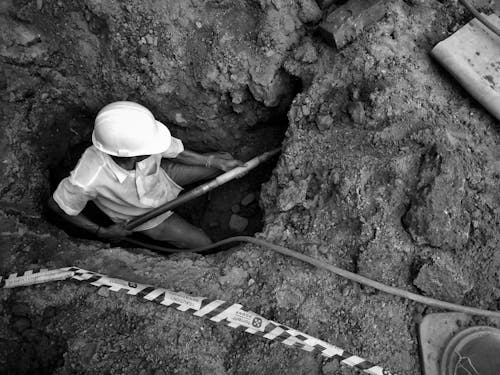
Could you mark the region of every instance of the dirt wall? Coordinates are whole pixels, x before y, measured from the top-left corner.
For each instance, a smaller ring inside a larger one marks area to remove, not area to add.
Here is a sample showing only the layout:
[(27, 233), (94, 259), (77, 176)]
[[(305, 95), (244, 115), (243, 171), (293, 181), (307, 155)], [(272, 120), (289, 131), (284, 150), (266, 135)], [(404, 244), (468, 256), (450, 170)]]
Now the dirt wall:
[(243, 157), (254, 156), (256, 142), (273, 136), (265, 128), (279, 125), (300, 83), (282, 69), (282, 63), (289, 48), (296, 43), (305, 32), (304, 24), (318, 20), (322, 15), (314, 1), (220, 1), (190, 2), (173, 0), (167, 2), (29, 1), (3, 2), (0, 11), (1, 23), (0, 55), (2, 63), (0, 77), (2, 92), (2, 171), (6, 176), (0, 189), (2, 201), (16, 201), (30, 207), (39, 201), (48, 168), (59, 163), (71, 147), (89, 138), (95, 115), (100, 108), (111, 101), (130, 100), (144, 104), (179, 137), (192, 147), (200, 150), (215, 149), (237, 152)]

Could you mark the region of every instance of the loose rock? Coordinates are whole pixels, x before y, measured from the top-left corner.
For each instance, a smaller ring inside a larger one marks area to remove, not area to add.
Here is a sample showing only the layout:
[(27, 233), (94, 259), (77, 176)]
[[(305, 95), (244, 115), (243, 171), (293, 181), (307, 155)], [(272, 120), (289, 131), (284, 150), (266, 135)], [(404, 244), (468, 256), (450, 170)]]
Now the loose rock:
[(464, 207), (463, 202), (465, 195), (465, 180), (464, 169), (459, 156), (452, 152), (432, 147), (423, 156), (418, 185), (417, 194), (413, 197), (409, 210), (403, 218), (403, 222), (414, 240), (420, 245), (428, 245), (446, 250), (461, 250), (469, 241), (471, 218), (468, 212)]
[(109, 289), (105, 287), (101, 287), (100, 289), (99, 287), (97, 294), (103, 297), (109, 297), (110, 291), (109, 293)]
[(362, 102), (356, 101), (358, 102), (350, 103), (347, 108), (350, 115), (353, 121), (358, 124), (363, 124), (365, 121), (365, 114), (364, 107)]
[(244, 232), (244, 231), (248, 225), (248, 219), (245, 218), (235, 214), (233, 214), (230, 219), (229, 226), (230, 229), (236, 232), (240, 233)]
[(298, 204), (302, 203), (306, 200), (306, 196), (308, 185), (308, 180), (301, 180), (299, 183), (293, 182), (286, 188), (279, 197), (278, 202), (278, 207), (283, 211), (288, 211)]
[(365, 27), (378, 21), (386, 14), (386, 5), (384, 1), (378, 0), (350, 0), (329, 14), (325, 21), (320, 24), (320, 30), (326, 41), (340, 49), (353, 40), (362, 32)]
[(245, 284), (248, 277), (248, 272), (245, 270), (239, 267), (233, 267), (224, 275), (219, 277), (219, 282), (222, 284), (229, 284), (235, 286), (239, 286)]
[(320, 20), (322, 16), (321, 10), (315, 0), (299, 0), (300, 8), (299, 17), (302, 22), (307, 23), (312, 22), (316, 22)]
[(415, 285), (429, 295), (435, 298), (452, 301), (458, 303), (462, 301), (465, 294), (472, 290), (474, 286), (467, 273), (453, 258), (450, 254), (444, 252), (440, 252), (432, 256), (432, 264), (425, 264), (420, 270), (417, 277), (414, 281)]
[(305, 63), (312, 63), (318, 60), (318, 55), (316, 49), (312, 43), (308, 42), (297, 48), (294, 54), (294, 58)]
[(333, 118), (329, 115), (321, 115), (323, 116), (318, 116), (316, 123), (319, 130), (324, 131), (328, 129), (332, 126), (334, 122)]
[(247, 206), (255, 200), (255, 194), (253, 193), (249, 193), (240, 201), (241, 205), (246, 206)]
[(323, 365), (322, 370), (324, 375), (333, 375), (337, 374), (340, 366), (339, 365), (339, 361), (337, 360), (333, 360), (328, 362)]

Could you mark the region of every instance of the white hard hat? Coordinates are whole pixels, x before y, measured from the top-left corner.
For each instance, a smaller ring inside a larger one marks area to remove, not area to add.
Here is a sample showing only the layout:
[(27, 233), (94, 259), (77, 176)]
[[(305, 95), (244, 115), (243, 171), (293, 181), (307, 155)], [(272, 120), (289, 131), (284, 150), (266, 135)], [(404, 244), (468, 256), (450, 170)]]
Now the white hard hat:
[(107, 105), (100, 110), (96, 117), (92, 138), (92, 142), (97, 149), (113, 156), (126, 157), (157, 154), (166, 151), (170, 145), (171, 141), (171, 136), (167, 127), (160, 122), (156, 121), (152, 113), (145, 107), (137, 103), (126, 101), (119, 101)]

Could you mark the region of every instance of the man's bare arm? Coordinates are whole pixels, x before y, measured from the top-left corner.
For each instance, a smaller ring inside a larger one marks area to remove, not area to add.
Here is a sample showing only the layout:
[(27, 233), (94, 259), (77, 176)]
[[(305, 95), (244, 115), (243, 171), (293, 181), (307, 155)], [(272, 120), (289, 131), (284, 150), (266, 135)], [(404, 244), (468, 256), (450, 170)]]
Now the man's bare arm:
[(240, 161), (235, 159), (228, 153), (219, 152), (219, 153), (200, 154), (189, 150), (185, 150), (174, 159), (180, 162), (185, 164), (192, 165), (207, 166), (206, 167), (218, 169), (223, 171), (227, 171), (244, 164)]
[(100, 226), (92, 221), (82, 214), (80, 214), (73, 216), (66, 214), (59, 206), (51, 196), (48, 201), (48, 207), (66, 221), (77, 227), (95, 235), (100, 238), (107, 239), (119, 239), (127, 236), (133, 232), (127, 230), (123, 228), (117, 224), (112, 225), (108, 227), (104, 227)]

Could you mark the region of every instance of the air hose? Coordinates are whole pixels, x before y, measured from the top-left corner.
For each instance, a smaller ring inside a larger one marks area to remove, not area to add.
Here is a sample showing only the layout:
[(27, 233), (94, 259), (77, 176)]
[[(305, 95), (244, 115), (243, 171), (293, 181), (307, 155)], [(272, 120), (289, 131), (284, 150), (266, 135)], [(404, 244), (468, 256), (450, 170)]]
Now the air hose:
[(245, 242), (250, 243), (267, 248), (275, 252), (297, 259), (314, 266), (328, 271), (350, 280), (381, 291), (386, 293), (407, 299), (433, 307), (482, 316), (500, 319), (500, 312), (482, 309), (451, 303), (428, 297), (423, 296), (395, 287), (389, 286), (362, 276), (329, 264), (285, 247), (273, 244), (267, 241), (247, 236), (238, 236), (225, 239), (208, 246), (192, 249), (180, 250), (151, 245), (141, 241), (129, 238), (124, 239), (129, 243), (154, 250), (171, 253), (184, 252), (193, 252), (202, 253), (224, 245), (236, 242)]
[[(127, 237), (122, 240), (131, 244), (156, 251), (167, 253), (193, 252), (202, 253), (224, 245), (236, 242), (245, 242), (265, 247), (278, 253), (297, 259), (328, 271), (350, 280), (390, 294), (408, 299), (423, 304), (444, 309), (489, 317), (500, 318), (500, 312), (487, 310), (455, 304), (423, 296), (398, 288), (386, 285), (357, 274), (350, 272), (282, 246), (276, 245), (264, 240), (246, 236), (238, 236), (225, 239), (207, 246), (193, 249), (175, 249), (151, 244), (132, 238)], [(252, 159), (243, 165), (221, 175), (215, 179), (194, 189), (175, 199), (132, 220), (126, 225), (126, 229), (130, 230), (157, 216), (205, 193), (233, 179), (241, 176), (279, 152), (279, 147)]]

